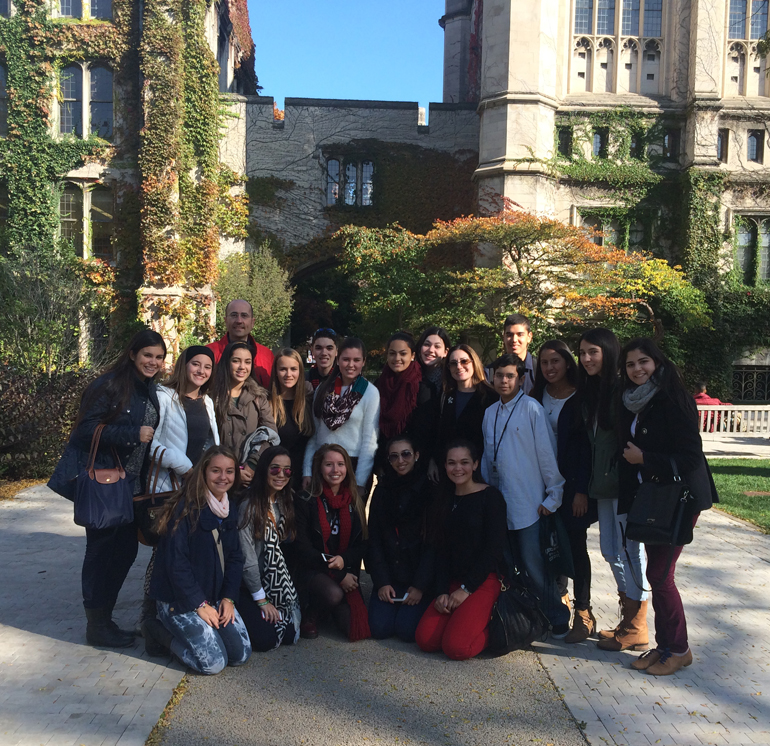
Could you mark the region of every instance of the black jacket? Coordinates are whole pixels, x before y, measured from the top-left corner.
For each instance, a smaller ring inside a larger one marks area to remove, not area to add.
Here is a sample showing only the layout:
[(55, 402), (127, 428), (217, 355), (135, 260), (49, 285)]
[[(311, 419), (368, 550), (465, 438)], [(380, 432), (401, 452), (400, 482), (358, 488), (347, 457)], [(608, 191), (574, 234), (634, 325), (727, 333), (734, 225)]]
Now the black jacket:
[(621, 414), (621, 438), (623, 446), (630, 440), (644, 452), (644, 465), (629, 464), (621, 455), (620, 462), (620, 491), (618, 509), (619, 514), (627, 513), (631, 506), (639, 484), (637, 475), (641, 473), (643, 481), (673, 482), (674, 477), (670, 460), (674, 458), (680, 475), (687, 484), (695, 500), (695, 511), (702, 511), (708, 509), (719, 500), (708, 464), (703, 453), (696, 406), (690, 396), (680, 402), (675, 400), (665, 391), (659, 391), (639, 414), (634, 437), (631, 436), (631, 425), (635, 415), (624, 407)]
[(285, 547), (285, 553), (295, 585), (302, 585), (307, 576), (319, 572), (329, 572), (338, 583), (349, 573), (359, 576), (367, 542), (363, 536), (363, 532), (358, 513), (352, 506), (347, 507), (351, 514), (351, 534), (347, 549), (340, 553), (345, 563), (345, 569), (329, 571), (327, 562), (321, 556), (324, 551), (323, 538), (318, 511), (317, 499), (304, 490), (294, 495), (296, 537), (294, 541)]
[(443, 528), (438, 537), (436, 565), (436, 595), (449, 593), (451, 581), (459, 581), (472, 593), (485, 581), (490, 573), (503, 571), (503, 553), (507, 538), (507, 508), (505, 500), (499, 490), (491, 486), (479, 492), (460, 497), (452, 495), (446, 498), (452, 501), (444, 512)]
[[(172, 613), (186, 613), (194, 610), (205, 600), (213, 604), (224, 598), (237, 599), (244, 565), (237, 528), (238, 510), (231, 501), (229, 516), (220, 522), (207, 505), (201, 512), (196, 528), (191, 533), (189, 516), (184, 518), (172, 533), (177, 516), (182, 510), (181, 503), (169, 524), (169, 533), (162, 537), (158, 546), (150, 586), (149, 594), (152, 598), (172, 604)], [(224, 557), (224, 574), (213, 534), (213, 529), (218, 529)]]
[(591, 474), (591, 446), (576, 397), (572, 395), (564, 404), (559, 415), (557, 430), (557, 460), (559, 471), (565, 480), (562, 502), (559, 512), (568, 530), (586, 528), (598, 520), (597, 500), (588, 500), (588, 511), (581, 517), (573, 517), (572, 506), (575, 494), (582, 493), (587, 495)]
[(432, 584), (434, 569), (434, 553), (425, 540), (432, 492), (425, 472), (412, 472), (404, 477), (398, 477), (390, 468), (375, 490), (369, 510), (369, 543), (366, 558), (366, 568), (372, 577), (375, 592), (383, 586), (397, 584), (416, 587), (425, 594)]
[(486, 409), (499, 400), (499, 396), (495, 391), (485, 384), (479, 384), (458, 418), (455, 411), (456, 403), (456, 392), (447, 393), (441, 400), (438, 429), (433, 457), (437, 464), (442, 465), (444, 460), (446, 446), (453, 440), (457, 438), (467, 439), (476, 446), (480, 459), (484, 449), (484, 440), (482, 428), (483, 420)]
[[(101, 376), (91, 383), (84, 393), (83, 401), (87, 403), (87, 408), (77, 427), (71, 435), (67, 446), (48, 484), (51, 489), (69, 499), (74, 500), (75, 484), (76, 477), (87, 465), (93, 435), (97, 426), (111, 416), (115, 415), (102, 431), (95, 463), (95, 468), (112, 468), (115, 464), (112, 454), (113, 447), (125, 468), (134, 449), (140, 445), (139, 434), (143, 421), (146, 406), (150, 405), (160, 412), (155, 383), (137, 379), (127, 407), (116, 414), (118, 404), (102, 391), (93, 398), (93, 393), (103, 386), (114, 374), (108, 373)], [(144, 483), (149, 463), (149, 451), (148, 447), (140, 477)]]

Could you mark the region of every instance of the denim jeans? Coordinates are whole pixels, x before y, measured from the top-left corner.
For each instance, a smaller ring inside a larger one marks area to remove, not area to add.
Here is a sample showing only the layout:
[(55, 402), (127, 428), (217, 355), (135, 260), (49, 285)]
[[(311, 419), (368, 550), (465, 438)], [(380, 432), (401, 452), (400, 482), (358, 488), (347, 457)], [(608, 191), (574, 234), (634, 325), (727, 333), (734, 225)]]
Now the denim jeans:
[(172, 653), (183, 663), (197, 673), (208, 675), (218, 674), (228, 665), (237, 667), (247, 661), (251, 653), (251, 645), (245, 625), (236, 608), (233, 622), (218, 629), (208, 625), (195, 611), (179, 614), (171, 613), (169, 603), (157, 601), (158, 618), (174, 638), (171, 645)]
[(556, 577), (549, 577), (546, 568), (540, 540), (540, 521), (536, 522), (530, 526), (522, 529), (508, 531), (508, 537), (509, 549), (516, 565), (520, 571), (526, 572), (531, 590), (540, 599), (541, 609), (548, 618), (552, 626), (569, 624), (570, 618), (570, 612), (567, 606), (562, 603), (557, 586)]
[(610, 565), (616, 581), (618, 592), (625, 592), (630, 599), (640, 601), (648, 600), (649, 594), (639, 587), (645, 585), (646, 557), (643, 545), (633, 540), (627, 540), (627, 550), (631, 561), (630, 565), (623, 549), (621, 527), (625, 533), (626, 515), (617, 515), (617, 500), (598, 500), (598, 510), (601, 554)]
[[(418, 604), (411, 606), (401, 603), (382, 602), (377, 595), (377, 590), (373, 590), (369, 602), (368, 616), (371, 633), (374, 639), (384, 639), (395, 636), (406, 642), (414, 642), (416, 629), (422, 616), (432, 599), (426, 593)], [(405, 585), (393, 584), (397, 597), (403, 597), (409, 588)]]

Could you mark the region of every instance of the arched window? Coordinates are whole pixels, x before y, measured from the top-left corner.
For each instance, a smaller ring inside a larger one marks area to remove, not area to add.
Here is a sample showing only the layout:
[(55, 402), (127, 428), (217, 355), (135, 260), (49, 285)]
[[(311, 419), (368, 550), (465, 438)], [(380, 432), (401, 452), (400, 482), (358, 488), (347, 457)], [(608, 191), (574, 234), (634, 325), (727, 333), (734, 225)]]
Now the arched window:
[(330, 206), (338, 204), (340, 194), (340, 162), (336, 159), (331, 159), (327, 161), (326, 205)]
[(7, 70), (4, 66), (0, 64), (0, 137), (7, 137), (8, 133), (8, 109), (7, 86)]
[(373, 178), (374, 164), (370, 161), (364, 161), (362, 164), (362, 191), (361, 202), (362, 206), (372, 206), (373, 184)]
[(763, 163), (764, 137), (764, 132), (761, 130), (749, 130), (747, 140), (747, 160), (756, 163)]
[(344, 200), (344, 204), (349, 205), (355, 205), (357, 201), (357, 196), (358, 186), (357, 179), (358, 171), (356, 163), (347, 163), (345, 167)]
[(82, 69), (77, 65), (70, 65), (62, 70), (60, 74), (60, 133), (82, 136)]
[(112, 0), (91, 0), (91, 17), (95, 19), (104, 20), (108, 20), (112, 19)]
[(91, 204), (90, 211), (91, 233), (91, 256), (109, 261), (114, 259), (112, 243), (112, 238), (114, 231), (114, 196), (111, 188), (103, 186), (97, 186), (90, 192)]
[(107, 67), (96, 66), (90, 69), (90, 101), (91, 133), (109, 141), (113, 135), (113, 73)]
[(60, 196), (59, 205), (60, 235), (62, 239), (70, 242), (75, 251), (79, 256), (83, 256), (82, 235), (83, 209), (83, 192), (79, 187), (73, 184), (65, 184)]
[(60, 0), (60, 9), (59, 13), (60, 17), (71, 18), (82, 18), (82, 0)]

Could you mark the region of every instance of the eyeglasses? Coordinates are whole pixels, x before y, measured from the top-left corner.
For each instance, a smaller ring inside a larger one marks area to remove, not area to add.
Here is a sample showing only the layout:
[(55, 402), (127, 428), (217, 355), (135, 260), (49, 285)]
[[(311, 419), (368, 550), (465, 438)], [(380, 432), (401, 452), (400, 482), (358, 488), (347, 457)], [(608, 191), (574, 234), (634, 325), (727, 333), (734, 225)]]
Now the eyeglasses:
[(273, 476), (278, 476), (282, 470), (285, 477), (291, 477), (292, 473), (292, 467), (283, 467), (276, 465), (270, 465), (269, 468), (269, 474)]
[(412, 458), (414, 454), (411, 450), (405, 450), (399, 453), (395, 452), (389, 453), (388, 458), (391, 463), (395, 463), (400, 460), (408, 460)]
[(471, 360), (466, 358), (467, 359), (455, 360), (451, 360), (449, 363), (449, 367), (467, 367), (471, 364)]

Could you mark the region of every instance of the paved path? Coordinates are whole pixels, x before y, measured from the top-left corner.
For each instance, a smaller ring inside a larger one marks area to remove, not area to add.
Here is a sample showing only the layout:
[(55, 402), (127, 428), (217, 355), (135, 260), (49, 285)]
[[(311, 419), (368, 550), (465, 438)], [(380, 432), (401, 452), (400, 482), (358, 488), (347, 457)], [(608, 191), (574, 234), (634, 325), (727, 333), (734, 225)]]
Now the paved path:
[[(0, 746), (143, 746), (183, 674), (181, 666), (166, 667), (164, 659), (147, 659), (142, 640), (125, 652), (95, 649), (85, 644), (85, 623), (80, 586), (80, 571), (85, 545), (84, 531), (72, 523), (72, 505), (42, 486), (23, 491), (13, 500), (0, 502)], [(143, 547), (138, 561), (133, 567), (117, 605), (115, 617), (124, 628), (134, 627), (149, 550)]]
[(770, 440), (766, 437), (737, 436), (714, 440), (706, 439), (702, 440), (705, 455), (709, 458), (755, 458), (770, 459)]
[[(351, 645), (327, 628), (319, 639), (253, 657), (242, 669), (229, 669), (218, 677), (189, 677), (190, 685), (161, 740), (169, 746), (190, 746), (215, 742), (224, 746), (272, 746), (400, 743), (459, 746), (533, 743), (567, 745), (584, 743), (583, 732), (593, 744), (731, 744), (770, 744), (770, 537), (715, 510), (703, 515), (693, 543), (680, 560), (678, 576), (688, 614), (695, 664), (674, 677), (658, 679), (625, 668), (633, 656), (600, 652), (593, 643), (570, 646), (561, 643), (537, 645), (539, 656), (530, 651), (454, 664), (439, 655), (426, 656), (404, 643), (367, 641)], [(95, 650), (85, 645), (78, 582), (84, 539), (71, 522), (68, 504), (39, 487), (0, 505), (0, 727), (0, 746), (143, 744), (182, 673), (147, 660), (138, 647), (124, 654)], [(611, 577), (598, 552), (596, 531), (591, 531), (595, 613), (601, 624), (616, 620)], [(135, 565), (117, 611), (123, 625), (131, 625), (140, 590), (142, 563)]]

